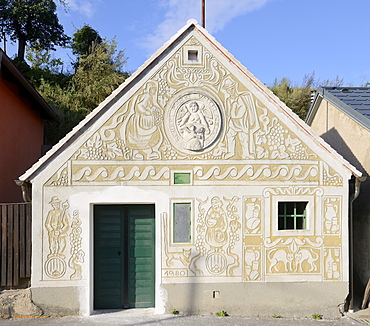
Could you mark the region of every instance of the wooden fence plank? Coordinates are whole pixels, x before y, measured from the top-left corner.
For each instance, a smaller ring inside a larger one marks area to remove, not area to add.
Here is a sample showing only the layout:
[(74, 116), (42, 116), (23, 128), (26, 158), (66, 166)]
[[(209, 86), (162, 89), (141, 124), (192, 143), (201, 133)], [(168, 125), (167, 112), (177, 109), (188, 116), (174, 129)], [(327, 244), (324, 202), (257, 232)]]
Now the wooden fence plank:
[(13, 228), (13, 248), (14, 252), (13, 257), (14, 257), (13, 266), (13, 280), (12, 284), (16, 287), (19, 283), (19, 232), (19, 211), (22, 205), (19, 205), (15, 204), (13, 210), (13, 214), (14, 218), (13, 223), (14, 221)]
[(7, 286), (12, 286), (13, 282), (12, 278), (13, 270), (13, 216), (13, 207), (12, 205), (8, 205), (8, 209), (7, 211), (8, 215), (7, 236), (8, 243), (7, 258)]
[(1, 254), (1, 277), (0, 275), (1, 286), (6, 286), (6, 278), (7, 272), (6, 274), (7, 268), (7, 206), (5, 205), (1, 205), (1, 221), (2, 229)]
[(32, 209), (31, 204), (30, 202), (27, 206), (26, 211), (27, 211), (26, 218), (26, 266), (26, 277), (30, 277), (31, 275), (31, 249), (32, 233), (31, 229), (32, 213)]
[(32, 212), (31, 203), (21, 203), (17, 204), (0, 204), (0, 281), (0, 287), (9, 287), (18, 286), (20, 278), (30, 277), (31, 273), (31, 226)]
[(19, 272), (19, 277), (23, 278), (26, 277), (26, 259), (25, 257), (26, 253), (25, 247), (26, 249), (26, 235), (25, 231), (26, 227), (25, 223), (26, 215), (26, 211), (27, 205), (21, 205), (20, 208), (19, 229), (19, 255), (20, 259)]

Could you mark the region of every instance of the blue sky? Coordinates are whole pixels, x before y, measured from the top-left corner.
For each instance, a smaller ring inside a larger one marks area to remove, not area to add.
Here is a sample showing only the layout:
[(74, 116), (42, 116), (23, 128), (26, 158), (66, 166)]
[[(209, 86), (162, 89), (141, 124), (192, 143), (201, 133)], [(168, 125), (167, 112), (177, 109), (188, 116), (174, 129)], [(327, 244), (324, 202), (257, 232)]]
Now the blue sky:
[[(287, 77), (297, 84), (302, 82), (304, 75), (315, 73), (316, 80), (323, 81), (328, 79), (343, 78), (345, 85), (360, 86), (370, 81), (370, 0), (206, 0), (206, 29), (261, 81), (269, 86), (278, 78)], [(194, 18), (201, 22), (201, 0), (67, 0), (69, 7), (67, 13), (59, 7), (58, 16), (67, 34), (71, 35), (86, 23), (98, 31), (101, 36), (110, 39), (116, 38), (118, 49), (124, 49), (128, 60), (126, 70), (135, 71), (152, 54), (185, 24), (188, 19)]]

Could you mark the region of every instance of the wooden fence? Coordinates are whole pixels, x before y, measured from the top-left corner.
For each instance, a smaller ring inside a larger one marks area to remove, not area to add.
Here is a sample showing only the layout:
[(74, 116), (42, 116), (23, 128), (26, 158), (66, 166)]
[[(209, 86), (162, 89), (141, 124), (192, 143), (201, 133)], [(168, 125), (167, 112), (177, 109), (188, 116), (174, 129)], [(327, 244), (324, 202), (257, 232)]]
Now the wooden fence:
[(30, 277), (31, 273), (31, 203), (18, 203), (14, 204), (0, 204), (0, 260), (0, 286), (8, 288), (18, 286), (20, 278)]

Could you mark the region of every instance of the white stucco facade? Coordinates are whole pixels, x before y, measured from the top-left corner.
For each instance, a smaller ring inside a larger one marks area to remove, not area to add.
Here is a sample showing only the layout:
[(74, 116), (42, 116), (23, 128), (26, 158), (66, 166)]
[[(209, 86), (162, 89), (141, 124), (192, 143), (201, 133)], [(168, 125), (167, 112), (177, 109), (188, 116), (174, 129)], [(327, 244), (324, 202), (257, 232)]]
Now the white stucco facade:
[[(290, 315), (300, 315), (319, 308), (332, 316), (348, 294), (348, 180), (359, 172), (345, 161), (320, 139), (261, 83), (243, 67), (202, 28), (190, 20), (187, 25), (150, 59), (147, 63), (20, 179), (32, 183), (33, 211), (33, 247), (32, 278), (33, 300), (51, 312), (90, 314), (94, 309), (96, 275), (94, 226), (94, 207), (108, 205), (155, 205), (154, 275), (150, 278), (154, 285), (155, 307), (157, 314), (175, 310), (194, 313), (208, 313), (227, 309), (230, 313), (244, 315), (271, 315), (277, 311)], [(303, 214), (294, 213), (294, 221), (303, 225), (291, 227), (282, 225), (282, 207), (304, 206)], [(184, 204), (190, 213), (178, 213), (176, 204)], [(181, 223), (184, 216), (189, 219), (189, 229)], [(59, 220), (58, 228), (52, 225), (52, 220)]]

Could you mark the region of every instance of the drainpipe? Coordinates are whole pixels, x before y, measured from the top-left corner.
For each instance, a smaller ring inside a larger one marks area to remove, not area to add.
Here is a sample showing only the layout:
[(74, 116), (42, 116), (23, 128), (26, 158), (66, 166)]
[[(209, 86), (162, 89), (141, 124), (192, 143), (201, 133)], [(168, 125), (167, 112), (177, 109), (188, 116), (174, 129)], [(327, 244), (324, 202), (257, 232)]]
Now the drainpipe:
[(349, 282), (350, 280), (349, 289), (349, 307), (348, 311), (350, 312), (354, 312), (354, 302), (353, 304), (354, 298), (354, 264), (353, 251), (354, 253), (353, 246), (353, 204), (360, 194), (360, 187), (361, 183), (365, 181), (367, 177), (355, 177), (355, 191), (351, 200), (350, 199), (349, 218), (349, 260), (350, 258), (349, 265)]
[(22, 195), (24, 202), (28, 203), (32, 201), (31, 198), (31, 194), (30, 196), (31, 190), (31, 184), (28, 182), (19, 180), (15, 180), (15, 183), (19, 186), (21, 187)]

